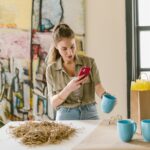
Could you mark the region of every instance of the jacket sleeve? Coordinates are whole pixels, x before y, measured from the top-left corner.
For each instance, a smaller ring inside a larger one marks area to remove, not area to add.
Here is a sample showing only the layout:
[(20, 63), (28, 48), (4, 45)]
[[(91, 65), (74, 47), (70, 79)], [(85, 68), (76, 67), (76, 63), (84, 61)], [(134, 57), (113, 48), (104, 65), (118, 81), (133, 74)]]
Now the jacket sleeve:
[(53, 95), (52, 92), (52, 82), (53, 82), (52, 78), (52, 74), (50, 65), (48, 65), (46, 69), (46, 79), (48, 91), (48, 99), (50, 100)]

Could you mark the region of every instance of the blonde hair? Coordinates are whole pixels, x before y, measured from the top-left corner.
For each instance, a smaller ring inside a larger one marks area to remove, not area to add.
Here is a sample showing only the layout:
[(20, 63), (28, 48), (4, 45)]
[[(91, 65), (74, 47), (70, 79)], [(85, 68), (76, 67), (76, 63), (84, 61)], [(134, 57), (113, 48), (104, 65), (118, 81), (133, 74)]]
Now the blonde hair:
[(47, 57), (47, 61), (46, 59), (47, 64), (51, 64), (55, 62), (56, 62), (57, 59), (61, 57), (61, 55), (60, 55), (58, 50), (57, 50), (55, 46), (56, 46), (58, 42), (62, 40), (62, 38), (75, 38), (75, 34), (71, 28), (66, 24), (61, 24), (57, 25), (54, 29), (53, 34), (53, 43), (49, 51), (49, 53)]

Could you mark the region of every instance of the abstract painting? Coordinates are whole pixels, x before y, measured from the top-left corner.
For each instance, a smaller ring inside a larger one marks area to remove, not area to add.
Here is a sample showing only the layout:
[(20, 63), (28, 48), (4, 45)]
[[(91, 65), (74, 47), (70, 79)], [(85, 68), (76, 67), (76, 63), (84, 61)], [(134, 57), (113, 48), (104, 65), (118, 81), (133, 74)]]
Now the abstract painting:
[(4, 1), (0, 0), (0, 122), (6, 123), (11, 120), (39, 120), (43, 118), (46, 119), (55, 119), (55, 112), (53, 109), (47, 96), (47, 88), (45, 75), (46, 65), (45, 60), (48, 54), (51, 45), (53, 29), (57, 24), (62, 23), (66, 23), (75, 31), (77, 44), (77, 48), (79, 51), (83, 51), (85, 47), (85, 4), (85, 0), (6, 0)]

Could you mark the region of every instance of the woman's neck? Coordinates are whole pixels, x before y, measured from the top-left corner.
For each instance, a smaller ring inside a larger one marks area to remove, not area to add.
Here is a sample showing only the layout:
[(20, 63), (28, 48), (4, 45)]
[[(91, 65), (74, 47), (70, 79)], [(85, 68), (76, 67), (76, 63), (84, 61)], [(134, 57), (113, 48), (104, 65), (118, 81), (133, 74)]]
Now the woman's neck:
[(75, 76), (75, 62), (72, 62), (68, 63), (64, 63), (63, 66), (65, 70), (69, 75), (70, 76)]

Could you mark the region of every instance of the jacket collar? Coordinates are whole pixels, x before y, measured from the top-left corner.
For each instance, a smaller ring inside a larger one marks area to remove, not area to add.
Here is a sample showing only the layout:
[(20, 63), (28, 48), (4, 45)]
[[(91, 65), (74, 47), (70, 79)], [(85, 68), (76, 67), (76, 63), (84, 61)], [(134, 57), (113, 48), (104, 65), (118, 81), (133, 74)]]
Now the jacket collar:
[[(58, 60), (56, 62), (56, 70), (62, 70), (63, 68), (63, 61), (61, 56), (59, 59), (58, 57)], [(81, 58), (79, 55), (75, 55), (75, 64), (78, 65), (83, 65)]]

